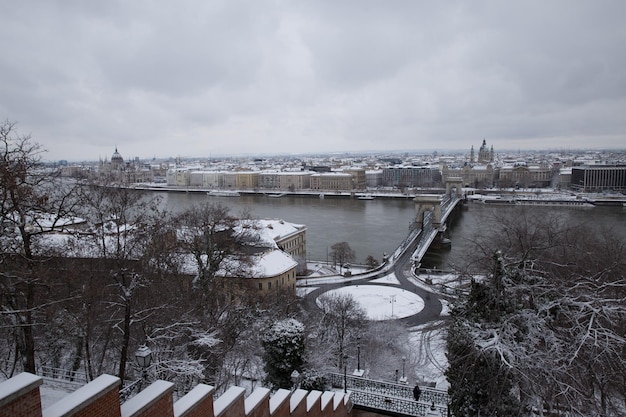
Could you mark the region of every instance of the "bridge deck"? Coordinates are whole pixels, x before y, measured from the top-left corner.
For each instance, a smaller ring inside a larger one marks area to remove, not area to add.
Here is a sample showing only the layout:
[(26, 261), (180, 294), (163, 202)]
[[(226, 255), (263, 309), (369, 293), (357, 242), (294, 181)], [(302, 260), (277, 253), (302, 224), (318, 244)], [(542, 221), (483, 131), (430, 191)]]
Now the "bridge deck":
[[(421, 233), (418, 234), (420, 239), (415, 250), (411, 258), (415, 263), (419, 263), (436, 237), (439, 231), (433, 224), (433, 213), (429, 212), (425, 217), (422, 226)], [(457, 197), (453, 197), (445, 196), (441, 203), (441, 218), (439, 221), (440, 225), (445, 223), (457, 205), (461, 203), (461, 199)]]

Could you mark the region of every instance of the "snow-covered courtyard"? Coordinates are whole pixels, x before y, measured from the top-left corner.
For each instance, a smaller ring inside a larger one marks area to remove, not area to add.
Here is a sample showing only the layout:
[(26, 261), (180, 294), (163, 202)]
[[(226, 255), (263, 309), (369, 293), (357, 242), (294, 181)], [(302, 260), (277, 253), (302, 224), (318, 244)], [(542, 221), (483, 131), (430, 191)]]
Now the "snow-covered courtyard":
[(356, 286), (345, 287), (330, 291), (326, 294), (350, 294), (365, 310), (369, 320), (383, 320), (396, 319), (410, 316), (418, 313), (424, 308), (424, 301), (417, 295), (399, 288), (373, 285), (360, 285)]
[[(378, 321), (399, 319), (419, 313), (424, 306), (424, 301), (417, 295), (399, 287), (400, 283), (392, 273), (384, 277), (372, 280), (362, 285), (351, 285), (332, 290), (326, 293), (349, 294), (356, 300), (366, 313), (368, 319)], [(445, 342), (445, 325), (440, 321), (426, 324), (422, 326), (408, 328), (411, 347), (409, 356), (419, 383), (434, 383), (438, 389), (447, 389), (448, 385), (444, 372), (447, 365)], [(456, 281), (456, 277), (452, 275), (433, 274), (410, 279), (413, 284), (431, 291), (443, 284), (448, 284)], [(301, 297), (317, 288), (316, 287), (299, 287), (298, 292)], [(332, 282), (334, 278), (326, 277), (319, 279), (320, 283), (328, 284)], [(444, 307), (441, 315), (447, 315), (448, 308), (447, 303), (442, 301)], [(346, 282), (344, 277), (336, 276), (334, 282)], [(433, 284), (428, 285), (424, 283), (426, 279)], [(312, 284), (317, 280), (311, 279), (308, 283)]]

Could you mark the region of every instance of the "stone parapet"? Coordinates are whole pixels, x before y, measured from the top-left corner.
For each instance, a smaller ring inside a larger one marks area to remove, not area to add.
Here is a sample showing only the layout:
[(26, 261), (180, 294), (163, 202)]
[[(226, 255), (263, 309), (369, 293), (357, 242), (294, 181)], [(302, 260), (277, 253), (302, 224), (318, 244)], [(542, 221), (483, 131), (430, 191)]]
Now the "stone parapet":
[(173, 401), (173, 384), (166, 381), (155, 381), (138, 394), (121, 405), (119, 393), (120, 379), (110, 375), (102, 375), (43, 410), (39, 388), (43, 380), (40, 376), (23, 373), (0, 384), (0, 417), (80, 417), (84, 416), (109, 417), (295, 417), (349, 417), (351, 413), (351, 404), (348, 394), (333, 392), (307, 391), (298, 389), (293, 392), (281, 389), (272, 394), (267, 388), (256, 388), (246, 399), (244, 387), (231, 387), (217, 399), (213, 399), (214, 387), (202, 384), (198, 385), (186, 395), (177, 401)]

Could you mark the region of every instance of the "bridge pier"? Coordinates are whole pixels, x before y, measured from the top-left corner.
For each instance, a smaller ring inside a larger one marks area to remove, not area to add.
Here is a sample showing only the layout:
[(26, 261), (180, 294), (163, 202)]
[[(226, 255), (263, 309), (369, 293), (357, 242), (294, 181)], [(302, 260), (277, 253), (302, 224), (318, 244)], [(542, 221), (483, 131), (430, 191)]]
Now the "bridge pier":
[(445, 232), (447, 228), (444, 222), (443, 227), (441, 227), (438, 231), (438, 232), (431, 245), (434, 249), (438, 249), (440, 250), (445, 249), (449, 249), (451, 246), (451, 240), (445, 237)]

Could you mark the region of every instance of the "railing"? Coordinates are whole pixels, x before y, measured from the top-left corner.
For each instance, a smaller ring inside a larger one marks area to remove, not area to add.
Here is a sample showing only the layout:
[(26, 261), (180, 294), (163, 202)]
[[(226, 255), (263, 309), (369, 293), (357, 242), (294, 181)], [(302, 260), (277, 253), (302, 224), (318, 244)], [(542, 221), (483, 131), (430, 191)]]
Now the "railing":
[(139, 379), (125, 386), (119, 392), (120, 398), (120, 402), (122, 404), (133, 396), (140, 392), (141, 388), (142, 379)]
[[(409, 416), (425, 416), (431, 406), (422, 401), (416, 401), (412, 399), (401, 398), (390, 396), (386, 396), (371, 392), (357, 390), (352, 388), (350, 392), (350, 397), (354, 405), (363, 407), (369, 409), (378, 411), (384, 415), (384, 412), (404, 415)], [(447, 409), (442, 409), (435, 407), (442, 415), (446, 415)]]
[[(351, 398), (355, 405), (373, 409), (378, 409), (411, 416), (423, 416), (432, 405), (443, 415), (448, 415), (449, 396), (446, 391), (421, 386), (421, 393), (419, 401), (415, 401), (413, 397), (413, 386), (345, 375), (347, 387), (352, 393)], [(344, 387), (344, 374), (331, 373), (326, 376), (334, 387)]]
[[(86, 384), (90, 381), (87, 374), (82, 371), (75, 371), (47, 366), (39, 366), (39, 375), (43, 377), (70, 382), (81, 386)], [(130, 398), (140, 392), (142, 379), (131, 382), (127, 381), (123, 389), (120, 390), (120, 401), (123, 403)]]
[(59, 379), (77, 383), (81, 384), (85, 384), (89, 382), (88, 376), (85, 372), (81, 371), (75, 371), (64, 369), (47, 366), (40, 366), (40, 372), (41, 376), (54, 379)]
[(441, 205), (442, 220), (445, 220), (449, 214), (449, 210), (450, 212), (458, 204), (460, 200), (457, 196), (453, 196), (451, 197), (446, 195), (442, 200)]

